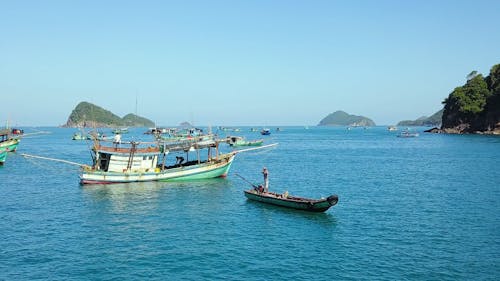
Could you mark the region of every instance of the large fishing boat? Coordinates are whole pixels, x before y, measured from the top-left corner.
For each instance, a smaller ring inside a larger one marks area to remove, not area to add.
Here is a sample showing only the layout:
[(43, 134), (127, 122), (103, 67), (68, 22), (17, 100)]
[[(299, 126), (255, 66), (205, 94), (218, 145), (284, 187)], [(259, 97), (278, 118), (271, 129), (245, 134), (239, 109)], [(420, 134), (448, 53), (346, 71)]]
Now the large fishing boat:
[(15, 152), (20, 141), (18, 138), (12, 138), (11, 136), (11, 132), (9, 129), (5, 129), (0, 131), (0, 150), (3, 149), (7, 150), (9, 152)]
[[(226, 176), (234, 159), (236, 152), (224, 154), (219, 154), (219, 141), (210, 135), (204, 135), (171, 141), (159, 140), (155, 142), (119, 142), (106, 144), (106, 141), (96, 139), (92, 150), (93, 154), (93, 164), (82, 168), (80, 179), (81, 184), (105, 184), (131, 182), (159, 181), (203, 179)], [(196, 152), (196, 157), (193, 161), (189, 159), (190, 152)], [(202, 158), (201, 151), (207, 150), (207, 156)], [(184, 163), (184, 154), (187, 158)]]

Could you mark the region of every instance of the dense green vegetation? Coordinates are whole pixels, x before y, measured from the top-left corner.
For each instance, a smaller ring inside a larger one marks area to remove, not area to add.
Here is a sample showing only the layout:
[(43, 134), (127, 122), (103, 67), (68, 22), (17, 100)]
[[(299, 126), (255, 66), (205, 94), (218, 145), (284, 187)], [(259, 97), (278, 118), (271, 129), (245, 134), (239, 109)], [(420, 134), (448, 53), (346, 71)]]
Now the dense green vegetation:
[(111, 112), (93, 104), (86, 102), (80, 102), (71, 113), (65, 126), (70, 127), (108, 127), (131, 126), (141, 126), (149, 127), (154, 126), (153, 122), (145, 118), (137, 116), (133, 114), (128, 114), (123, 119)]
[(130, 113), (131, 114), (128, 114), (122, 118), (123, 124), (128, 127), (154, 127), (155, 125), (152, 121), (146, 118), (135, 115)]
[(351, 115), (343, 111), (337, 111), (330, 114), (321, 120), (318, 126), (375, 126), (375, 123), (370, 119), (366, 117), (361, 116)]
[(442, 119), (442, 117), (444, 109), (440, 110), (429, 117), (425, 116), (419, 118), (415, 120), (407, 120), (401, 121), (396, 125), (399, 126), (437, 126), (441, 125)]
[(442, 129), (449, 129), (467, 133), (479, 131), (492, 131), (500, 129), (500, 63), (491, 68), (490, 75), (485, 78), (480, 74), (475, 71), (471, 72), (467, 77), (467, 82), (462, 86), (456, 87), (443, 102), (444, 106), (444, 110), (442, 120)]

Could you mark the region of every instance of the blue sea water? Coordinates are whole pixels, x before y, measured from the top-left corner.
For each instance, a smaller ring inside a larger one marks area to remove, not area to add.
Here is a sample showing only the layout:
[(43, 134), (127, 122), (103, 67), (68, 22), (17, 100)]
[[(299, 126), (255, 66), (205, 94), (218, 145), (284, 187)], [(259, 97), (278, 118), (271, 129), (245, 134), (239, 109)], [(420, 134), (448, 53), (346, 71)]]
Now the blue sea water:
[[(70, 140), (74, 129), (42, 128), (52, 133), (23, 138), (16, 154), (10, 154), (4, 166), (0, 168), (0, 280), (341, 280), (500, 280), (500, 136), (420, 134), (417, 138), (399, 138), (382, 127), (363, 129), (286, 127), (265, 137), (246, 128), (239, 134), (252, 139), (265, 138), (265, 143), (278, 142), (277, 148), (238, 154), (227, 178), (187, 182), (161, 183), (142, 183), (80, 186), (78, 180), (78, 168), (62, 163), (23, 158), (20, 154), (25, 153), (58, 158), (88, 164), (91, 160), (87, 142)], [(255, 183), (262, 182), (262, 166), (269, 168), (270, 190), (308, 197), (323, 197), (338, 193), (339, 203), (325, 213), (317, 214), (291, 210), (246, 200), (242, 192), (250, 186), (234, 174), (237, 173)], [(145, 138), (139, 128), (124, 137)]]

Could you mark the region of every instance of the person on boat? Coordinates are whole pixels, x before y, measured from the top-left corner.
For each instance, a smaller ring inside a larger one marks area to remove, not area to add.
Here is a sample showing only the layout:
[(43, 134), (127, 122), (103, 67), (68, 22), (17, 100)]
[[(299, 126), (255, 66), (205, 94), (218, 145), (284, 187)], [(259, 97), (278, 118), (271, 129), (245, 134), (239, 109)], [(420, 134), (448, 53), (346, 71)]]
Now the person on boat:
[(282, 198), (286, 198), (284, 199), (288, 198), (289, 194), (288, 191), (286, 191), (282, 194)]
[(264, 177), (264, 191), (267, 192), (268, 192), (269, 182), (268, 175), (268, 171), (266, 167), (264, 167), (262, 172)]
[(121, 136), (120, 134), (116, 134), (113, 139), (113, 143), (114, 143), (117, 148), (118, 146), (121, 142)]
[(264, 191), (264, 187), (260, 184), (259, 186), (255, 187), (254, 186), (254, 190), (260, 193), (262, 193)]
[(121, 136), (120, 134), (116, 134), (113, 139), (113, 141), (116, 145), (117, 144), (121, 143)]
[(176, 164), (180, 165), (181, 164), (184, 162), (184, 157), (180, 156), (176, 156)]

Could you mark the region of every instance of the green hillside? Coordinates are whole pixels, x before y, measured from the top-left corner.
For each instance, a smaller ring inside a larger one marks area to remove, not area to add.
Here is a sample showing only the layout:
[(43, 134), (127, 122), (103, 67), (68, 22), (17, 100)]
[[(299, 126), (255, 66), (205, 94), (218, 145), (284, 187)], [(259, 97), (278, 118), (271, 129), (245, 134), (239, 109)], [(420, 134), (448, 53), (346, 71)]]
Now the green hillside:
[(462, 86), (456, 87), (443, 102), (444, 108), (441, 128), (444, 132), (453, 133), (489, 133), (500, 134), (500, 63), (492, 67), (488, 76), (486, 77), (476, 71), (472, 71), (467, 77), (466, 83)]
[(401, 121), (396, 125), (399, 126), (439, 126), (441, 123), (443, 113), (444, 109), (442, 109), (430, 116), (431, 117), (424, 116), (415, 120), (407, 120)]
[(375, 126), (375, 123), (370, 119), (366, 117), (362, 116), (351, 115), (343, 111), (337, 111), (330, 114), (324, 118), (319, 122), (318, 126)]
[(118, 127), (122, 126), (133, 127), (150, 127), (154, 126), (154, 122), (142, 117), (132, 114), (128, 114), (123, 118), (121, 118), (115, 114), (103, 108), (88, 102), (80, 102), (71, 113), (64, 127)]

